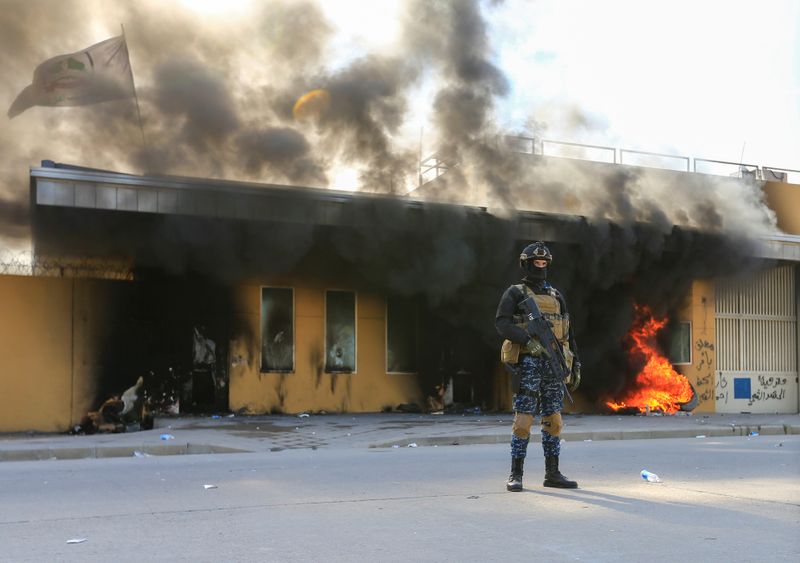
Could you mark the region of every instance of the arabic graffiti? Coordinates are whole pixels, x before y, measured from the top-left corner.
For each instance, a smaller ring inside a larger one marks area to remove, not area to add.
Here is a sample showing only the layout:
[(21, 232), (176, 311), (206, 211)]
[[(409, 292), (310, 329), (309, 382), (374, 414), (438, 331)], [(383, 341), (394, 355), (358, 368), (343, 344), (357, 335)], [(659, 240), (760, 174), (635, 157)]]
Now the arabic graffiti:
[[(785, 376), (760, 374), (754, 377), (744, 376), (734, 376), (734, 388), (739, 386), (741, 379), (747, 379), (745, 387), (749, 392), (744, 398), (734, 389), (734, 396), (731, 398), (730, 375), (719, 374), (715, 387), (716, 391), (714, 397), (717, 402), (728, 404), (731, 399), (745, 399), (748, 406), (753, 406), (756, 402), (781, 401), (787, 398), (789, 378)], [(751, 385), (754, 389), (750, 389)]]
[(703, 402), (718, 398), (713, 394), (714, 377), (714, 360), (715, 356), (714, 351), (714, 344), (704, 339), (697, 339), (695, 342), (695, 347), (698, 352), (698, 359), (695, 363), (695, 380), (694, 385), (699, 401)]

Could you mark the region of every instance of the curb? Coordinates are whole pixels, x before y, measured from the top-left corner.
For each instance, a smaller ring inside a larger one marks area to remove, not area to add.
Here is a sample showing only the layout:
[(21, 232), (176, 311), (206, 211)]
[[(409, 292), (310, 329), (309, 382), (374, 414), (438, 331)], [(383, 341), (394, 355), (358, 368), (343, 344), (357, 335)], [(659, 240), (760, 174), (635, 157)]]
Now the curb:
[(135, 457), (137, 452), (146, 456), (185, 455), (237, 453), (251, 453), (250, 450), (203, 444), (187, 444), (124, 446), (49, 448), (6, 450), (0, 450), (0, 462), (9, 461), (63, 460), (74, 459), (109, 458), (124, 457)]
[[(561, 437), (567, 441), (598, 441), (621, 440), (679, 438), (749, 436), (754, 433), (761, 435), (792, 435), (800, 434), (800, 423), (789, 425), (751, 425), (731, 426), (726, 428), (671, 429), (667, 430), (647, 430), (567, 432), (562, 432)], [(369, 448), (381, 448), (406, 447), (413, 443), (419, 446), (439, 446), (507, 443), (510, 439), (510, 434), (502, 434), (459, 436), (455, 437), (451, 436), (410, 438), (406, 437), (395, 441), (369, 445)], [(540, 435), (532, 433), (530, 438), (531, 442), (537, 443), (541, 441)]]
[[(255, 450), (205, 444), (186, 443), (182, 444), (147, 444), (120, 446), (64, 447), (12, 449), (0, 450), (0, 462), (16, 461), (91, 459), (123, 457), (182, 455), (240, 453), (254, 453)], [(787, 435), (800, 435), (800, 424), (731, 425), (723, 427), (653, 430), (637, 430), (565, 431), (560, 435), (566, 442), (678, 438), (722, 437), (760, 435), (764, 436)], [(367, 448), (381, 448), (408, 447), (412, 444), (419, 446), (447, 446), (493, 444), (507, 444), (510, 439), (510, 432), (501, 434), (413, 437), (406, 436), (394, 441), (369, 444)], [(542, 441), (539, 433), (532, 433), (530, 441), (536, 443)]]

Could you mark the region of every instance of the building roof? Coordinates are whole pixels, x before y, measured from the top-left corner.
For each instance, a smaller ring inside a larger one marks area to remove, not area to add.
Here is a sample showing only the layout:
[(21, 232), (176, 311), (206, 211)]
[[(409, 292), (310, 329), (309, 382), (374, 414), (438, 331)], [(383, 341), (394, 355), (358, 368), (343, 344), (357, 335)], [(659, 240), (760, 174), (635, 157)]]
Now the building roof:
[[(485, 207), (432, 202), (405, 196), (214, 179), (166, 176), (143, 176), (43, 161), (43, 166), (31, 168), (31, 208), (67, 211), (89, 210), (107, 212), (122, 212), (126, 215), (196, 217), (226, 220), (308, 224), (326, 226), (354, 226), (375, 220), (370, 210), (400, 206), (413, 215), (414, 210), (446, 209), (476, 217), (493, 217)], [(586, 220), (579, 216), (531, 211), (516, 211), (516, 240), (540, 239), (569, 242), (577, 239), (577, 230)], [(754, 249), (758, 257), (800, 262), (800, 236), (775, 234), (761, 237)]]
[[(455, 210), (474, 216), (490, 215), (485, 207), (469, 206), (432, 202), (405, 196), (214, 179), (165, 176), (144, 176), (90, 169), (48, 162), (47, 166), (31, 167), (31, 207), (125, 212), (135, 214), (185, 216), (236, 220), (298, 223), (333, 226), (353, 226), (365, 219), (360, 215), (368, 208), (400, 206), (408, 210), (439, 209)], [(564, 225), (582, 223), (583, 217), (528, 211), (518, 213), (517, 239), (526, 240), (536, 236), (550, 240), (569, 240), (569, 230)]]

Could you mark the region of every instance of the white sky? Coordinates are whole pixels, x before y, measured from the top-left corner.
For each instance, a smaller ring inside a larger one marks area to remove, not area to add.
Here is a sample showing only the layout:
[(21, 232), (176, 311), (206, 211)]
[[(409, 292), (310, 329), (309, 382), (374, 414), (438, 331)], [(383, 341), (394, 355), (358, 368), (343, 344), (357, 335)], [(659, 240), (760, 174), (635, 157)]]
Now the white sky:
[[(693, 0), (602, 0), (508, 0), (498, 7), (485, 7), (498, 66), (505, 72), (512, 85), (511, 95), (499, 105), (497, 119), (504, 129), (539, 133), (546, 138), (800, 170), (800, 0)], [(342, 31), (334, 42), (334, 55), (345, 60), (363, 50), (390, 49), (398, 33), (399, 2), (347, 0), (320, 3), (328, 18)], [(419, 115), (406, 128), (407, 135), (418, 135), (431, 97), (424, 87), (414, 105)], [(583, 124), (574, 124), (575, 110), (584, 116)], [(530, 128), (533, 121), (546, 125), (546, 130)]]
[(496, 17), (495, 36), (499, 38), (499, 64), (511, 77), (515, 91), (505, 112), (509, 125), (516, 124), (538, 106), (574, 104), (598, 123), (595, 130), (573, 131), (581, 140), (614, 144), (628, 148), (669, 152), (707, 158), (740, 161), (744, 162), (800, 169), (800, 1), (636, 1), (622, 0), (598, 2), (577, 1), (529, 2), (516, 0), (504, 7)]

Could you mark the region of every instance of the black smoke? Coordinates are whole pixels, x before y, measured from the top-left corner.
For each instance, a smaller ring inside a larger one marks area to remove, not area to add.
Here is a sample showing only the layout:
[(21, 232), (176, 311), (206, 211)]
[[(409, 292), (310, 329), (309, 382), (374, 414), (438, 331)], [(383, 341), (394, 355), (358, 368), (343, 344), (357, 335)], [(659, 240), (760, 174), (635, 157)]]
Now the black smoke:
[(554, 284), (565, 293), (576, 332), (583, 369), (583, 392), (601, 408), (600, 402), (616, 396), (631, 383), (636, 374), (632, 372), (625, 351), (624, 340), (631, 327), (635, 316), (634, 305), (646, 305), (659, 317), (675, 318), (682, 309), (694, 281), (753, 273), (770, 266), (772, 262), (754, 257), (758, 254), (751, 239), (744, 237), (722, 236), (675, 227), (667, 234), (646, 224), (624, 227), (612, 224), (600, 225), (586, 225), (574, 244), (552, 244), (554, 259), (551, 269)]
[(304, 136), (294, 129), (287, 127), (272, 127), (261, 130), (253, 130), (247, 131), (238, 136), (237, 141), (240, 156), (248, 173), (258, 177), (264, 169), (274, 168), (277, 176), (281, 176), (286, 180), (297, 180), (306, 185), (325, 185), (327, 180), (324, 168), (312, 157), (310, 145)]
[(30, 231), (29, 206), (26, 202), (16, 201), (10, 199), (0, 198), (0, 237), (7, 237), (13, 239), (20, 239), (28, 235)]

